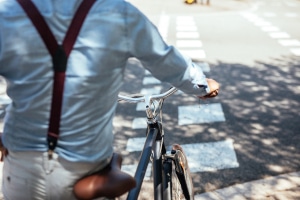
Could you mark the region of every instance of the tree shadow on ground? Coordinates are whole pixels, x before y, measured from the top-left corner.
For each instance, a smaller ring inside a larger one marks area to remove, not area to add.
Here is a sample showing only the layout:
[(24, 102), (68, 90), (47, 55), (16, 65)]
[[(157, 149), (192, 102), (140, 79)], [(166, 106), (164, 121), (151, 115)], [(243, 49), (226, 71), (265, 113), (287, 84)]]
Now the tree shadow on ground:
[(257, 61), (254, 66), (247, 66), (239, 64), (225, 63), (219, 62), (212, 67), (212, 74), (219, 74), (217, 78), (222, 85), (220, 99), (226, 118), (225, 124), (220, 124), (217, 130), (223, 132), (228, 137), (234, 140), (234, 146), (237, 156), (240, 168), (223, 170), (216, 172), (203, 173), (199, 181), (200, 191), (208, 191), (243, 182), (254, 180), (285, 173), (296, 171), (300, 170), (300, 123), (300, 65), (299, 58), (291, 57), (281, 57), (283, 58), (273, 60), (272, 63)]
[[(220, 96), (204, 103), (221, 103), (227, 121), (223, 122), (178, 126), (177, 115), (177, 106), (183, 105), (197, 104), (198, 99), (182, 94), (177, 94), (168, 99), (165, 104), (164, 120), (167, 145), (184, 141), (184, 144), (198, 142), (211, 142), (232, 139), (239, 166), (238, 168), (226, 169), (208, 172), (201, 172), (193, 175), (196, 193), (206, 192), (236, 184), (296, 171), (300, 169), (300, 85), (300, 62), (299, 57), (282, 57), (268, 62), (256, 61), (255, 65), (251, 66), (235, 63), (225, 63), (220, 61), (216, 63), (210, 64), (212, 70), (206, 75), (213, 77), (221, 83)], [(125, 163), (138, 162), (132, 158), (141, 152), (136, 152), (133, 156), (125, 150), (126, 142), (129, 137), (145, 137), (145, 130), (131, 130), (131, 123), (134, 117), (145, 117), (144, 113), (135, 111), (135, 104), (119, 104), (116, 116), (118, 120), (115, 130), (119, 150), (126, 156)], [(142, 68), (137, 70), (135, 66), (129, 66), (125, 78), (124, 90), (129, 93), (133, 89), (138, 90), (144, 87), (141, 81), (145, 75)], [(131, 85), (126, 88), (126, 84)]]

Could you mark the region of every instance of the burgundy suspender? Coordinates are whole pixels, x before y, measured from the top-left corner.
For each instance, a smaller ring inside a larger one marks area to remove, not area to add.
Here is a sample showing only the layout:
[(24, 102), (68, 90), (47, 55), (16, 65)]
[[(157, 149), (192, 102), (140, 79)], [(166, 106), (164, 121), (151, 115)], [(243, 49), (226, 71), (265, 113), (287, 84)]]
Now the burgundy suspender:
[(52, 61), (54, 73), (54, 83), (53, 88), (51, 110), (47, 138), (49, 151), (49, 157), (52, 157), (52, 153), (56, 146), (59, 135), (59, 131), (61, 114), (62, 103), (64, 86), (65, 77), (65, 73), (67, 65), (67, 61), (74, 44), (79, 33), (81, 27), (88, 12), (96, 0), (83, 0), (75, 14), (69, 28), (63, 41), (62, 45), (59, 45), (44, 19), (36, 7), (31, 0), (17, 0), (28, 16), (39, 33), (45, 44), (52, 58)]

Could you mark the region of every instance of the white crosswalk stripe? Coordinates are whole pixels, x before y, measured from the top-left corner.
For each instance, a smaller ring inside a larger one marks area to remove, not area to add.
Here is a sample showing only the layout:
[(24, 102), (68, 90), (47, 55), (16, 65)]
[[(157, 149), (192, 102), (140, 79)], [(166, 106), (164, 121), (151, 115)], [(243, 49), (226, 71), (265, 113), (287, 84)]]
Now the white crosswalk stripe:
[(144, 77), (143, 81), (143, 85), (156, 84), (160, 84), (161, 82), (157, 79), (153, 77)]
[(231, 168), (235, 168), (239, 167), (239, 165), (234, 149), (232, 140), (224, 140), (226, 141), (221, 141), (205, 143), (185, 144), (181, 145), (187, 157), (190, 170), (193, 173), (197, 172), (214, 171)]
[(279, 44), (281, 44), (283, 46), (300, 46), (300, 41), (295, 39), (281, 39), (283, 40), (278, 40)]
[(199, 124), (204, 123), (223, 122), (225, 121), (225, 117), (220, 103), (214, 103), (212, 104), (206, 104), (187, 106), (179, 106), (178, 109), (178, 124), (180, 125)]
[[(132, 176), (134, 176), (135, 172), (137, 168), (137, 165), (135, 164), (131, 164), (133, 165), (122, 165), (122, 168), (121, 166), (122, 171), (123, 171), (131, 175)], [(147, 167), (144, 180), (146, 181), (151, 180), (152, 165), (150, 162)]]

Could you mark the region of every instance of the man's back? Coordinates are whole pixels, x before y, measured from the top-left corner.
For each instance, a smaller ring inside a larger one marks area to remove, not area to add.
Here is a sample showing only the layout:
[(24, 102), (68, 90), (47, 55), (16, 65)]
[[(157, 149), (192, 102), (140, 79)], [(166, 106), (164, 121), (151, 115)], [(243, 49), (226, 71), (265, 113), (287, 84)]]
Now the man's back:
[[(121, 86), (124, 66), (129, 55), (128, 46), (126, 42), (126, 9), (124, 1), (97, 1), (90, 11), (82, 27), (69, 59), (67, 66), (61, 121), (61, 133), (57, 150), (69, 160), (82, 160), (91, 161), (112, 153), (112, 145), (105, 145), (112, 143), (112, 120), (117, 100), (116, 94)], [(1, 27), (0, 73), (5, 77), (8, 83), (8, 94), (14, 102), (7, 109), (4, 143), (7, 148), (16, 151), (33, 150), (44, 151), (48, 149), (45, 140), (48, 128), (53, 82), (53, 74), (51, 57), (36, 29), (16, 1), (2, 1), (0, 5)], [(81, 1), (34, 1), (59, 43), (64, 39), (67, 30), (75, 12)], [(100, 147), (96, 149), (89, 149), (91, 145)]]
[[(156, 78), (169, 83), (187, 93), (200, 95), (208, 92), (207, 83), (201, 69), (179, 53), (174, 47), (166, 45), (155, 26), (138, 10), (126, 1), (120, 0), (97, 0), (87, 15), (69, 58), (67, 65), (60, 129), (60, 134), (56, 150), (60, 156), (71, 161), (82, 161), (93, 162), (112, 154), (112, 121), (117, 101), (117, 95), (122, 84), (124, 69), (127, 59), (131, 57), (136, 57), (142, 61), (143, 66), (149, 70)], [(47, 151), (47, 145), (46, 138), (49, 120), (53, 81), (53, 74), (51, 57), (37, 31), (25, 13), (15, 0), (1, 0), (0, 5), (0, 75), (4, 76), (8, 82), (8, 88), (7, 92), (13, 102), (7, 109), (3, 141), (5, 146), (11, 151)], [(35, 0), (34, 3), (45, 19), (59, 44), (63, 40), (73, 17), (81, 1), (41, 0)]]
[[(210, 92), (210, 86), (215, 85), (212, 89), (217, 91), (218, 87), (215, 81), (206, 79), (200, 67), (196, 65), (189, 59), (180, 54), (174, 47), (166, 45), (156, 27), (138, 10), (126, 1), (120, 0), (96, 0), (84, 21), (72, 51), (68, 59), (64, 87), (58, 144), (51, 157), (48, 153), (47, 135), (48, 131), (54, 78), (52, 59), (39, 33), (16, 0), (0, 0), (0, 73), (8, 82), (7, 93), (13, 102), (7, 108), (4, 124), (3, 141), (4, 146), (8, 151), (8, 155), (4, 158), (3, 179), (3, 193), (6, 199), (74, 199), (73, 186), (80, 178), (104, 168), (110, 162), (113, 151), (113, 145), (112, 122), (117, 102), (118, 93), (122, 85), (124, 69), (128, 58), (135, 57), (141, 61), (143, 66), (151, 72), (153, 76), (162, 81), (167, 82), (188, 94), (203, 96)], [(59, 44), (63, 41), (72, 19), (82, 0), (33, 0), (34, 3), (50, 28)]]

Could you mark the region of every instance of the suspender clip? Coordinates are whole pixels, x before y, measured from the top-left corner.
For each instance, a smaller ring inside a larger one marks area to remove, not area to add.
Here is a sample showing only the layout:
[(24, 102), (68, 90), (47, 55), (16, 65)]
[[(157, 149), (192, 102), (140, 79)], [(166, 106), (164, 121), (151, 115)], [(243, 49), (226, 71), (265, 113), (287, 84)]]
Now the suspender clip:
[(53, 157), (53, 150), (50, 150), (49, 148), (48, 153), (48, 158), (50, 161)]

